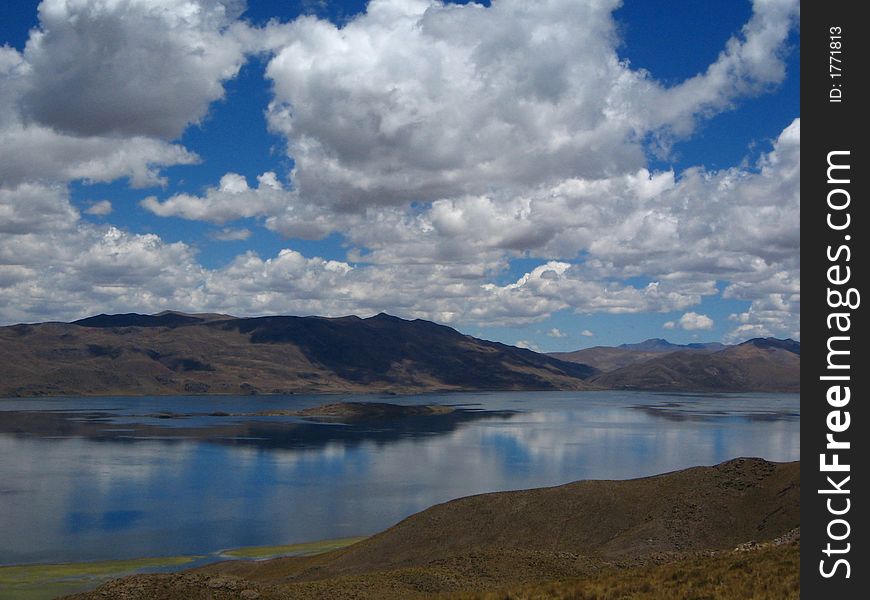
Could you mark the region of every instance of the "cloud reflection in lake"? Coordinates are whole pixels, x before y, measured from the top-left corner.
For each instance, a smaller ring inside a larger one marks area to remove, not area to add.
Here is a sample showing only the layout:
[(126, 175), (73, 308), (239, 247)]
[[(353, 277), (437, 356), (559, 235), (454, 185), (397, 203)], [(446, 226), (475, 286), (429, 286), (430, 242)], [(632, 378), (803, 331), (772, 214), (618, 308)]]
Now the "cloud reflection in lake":
[(184, 415), (220, 411), (243, 413), (281, 406), (297, 409), (336, 401), (336, 397), (102, 398), (0, 400), (0, 563), (82, 560), (212, 552), (227, 547), (288, 543), (372, 533), (433, 504), (461, 496), (489, 491), (543, 486), (590, 478), (620, 479), (648, 475), (747, 455), (782, 461), (799, 459), (799, 396), (784, 394), (697, 396), (610, 392), (582, 393), (517, 393), (437, 394), (374, 400), (408, 404), (461, 404), (466, 408), (441, 419), (431, 417), (355, 423), (318, 423), (290, 416), (274, 420), (240, 417), (155, 419), (144, 415), (165, 411)]

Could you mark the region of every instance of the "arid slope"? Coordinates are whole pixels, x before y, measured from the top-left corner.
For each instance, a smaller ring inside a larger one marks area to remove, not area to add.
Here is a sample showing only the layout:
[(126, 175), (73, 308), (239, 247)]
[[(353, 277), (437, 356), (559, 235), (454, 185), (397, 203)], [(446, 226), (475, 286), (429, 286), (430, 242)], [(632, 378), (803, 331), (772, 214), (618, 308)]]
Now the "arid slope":
[[(799, 525), (800, 463), (777, 464), (758, 459), (737, 459), (712, 467), (698, 467), (659, 476), (627, 481), (583, 481), (552, 488), (480, 495), (451, 501), (418, 513), (382, 533), (347, 548), (313, 557), (276, 559), (270, 561), (220, 563), (182, 574), (136, 576), (111, 582), (92, 592), (74, 597), (80, 600), (113, 597), (136, 599), (175, 598), (372, 599), (429, 598), (444, 594), (473, 593), (475, 597), (510, 586), (525, 585), (536, 589), (548, 582), (598, 577), (603, 573), (652, 568), (685, 560), (690, 565), (708, 559), (713, 551), (726, 553), (747, 542), (768, 542), (789, 537)], [(738, 572), (735, 585), (743, 580)]]
[(776, 340), (768, 338), (759, 338), (713, 353), (690, 351), (678, 351), (633, 364), (594, 377), (590, 380), (605, 388), (671, 391), (745, 392), (751, 391), (774, 392), (796, 392), (800, 390), (800, 357), (799, 343), (788, 340)]
[(177, 312), (157, 315), (101, 315), (75, 322), (0, 327), (0, 396), (73, 395), (245, 394), (249, 393), (421, 391), (432, 390), (503, 390), (590, 389), (584, 379), (594, 371), (583, 365), (565, 362), (531, 351), (466, 336), (451, 328), (422, 320), (408, 321), (382, 314), (371, 318), (269, 317), (239, 319), (220, 315), (184, 315)]

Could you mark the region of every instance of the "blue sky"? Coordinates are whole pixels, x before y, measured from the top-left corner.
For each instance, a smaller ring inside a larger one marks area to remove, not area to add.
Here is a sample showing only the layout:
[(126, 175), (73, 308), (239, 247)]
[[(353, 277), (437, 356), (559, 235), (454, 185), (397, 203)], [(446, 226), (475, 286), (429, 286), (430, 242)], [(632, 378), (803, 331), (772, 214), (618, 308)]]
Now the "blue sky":
[(47, 0), (3, 4), (0, 12), (0, 160), (0, 269), (0, 322), (67, 320), (101, 312), (216, 311), (237, 314), (390, 314), (445, 322), (472, 335), (549, 351), (667, 338), (673, 342), (738, 341), (760, 335), (799, 337), (799, 51), (797, 2), (574, 2), (555, 0), (456, 6), (412, 0), (361, 2), (219, 2), (215, 0)]

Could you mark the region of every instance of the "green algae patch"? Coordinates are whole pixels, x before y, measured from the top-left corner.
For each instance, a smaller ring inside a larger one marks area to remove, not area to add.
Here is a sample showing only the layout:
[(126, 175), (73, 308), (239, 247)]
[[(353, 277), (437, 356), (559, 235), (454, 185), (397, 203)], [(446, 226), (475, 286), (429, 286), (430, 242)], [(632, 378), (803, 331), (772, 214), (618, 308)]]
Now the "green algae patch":
[(297, 544), (270, 546), (256, 546), (220, 551), (220, 557), (239, 559), (266, 559), (287, 556), (311, 556), (343, 548), (365, 539), (364, 537), (351, 537)]
[(311, 556), (350, 546), (366, 537), (350, 537), (306, 543), (285, 545), (245, 547), (222, 551), (209, 557), (200, 555), (194, 556), (161, 557), (111, 561), (0, 566), (0, 600), (49, 600), (65, 595), (90, 590), (109, 580), (128, 575), (165, 570), (173, 570), (177, 567), (188, 567), (203, 560), (238, 559), (256, 560), (287, 556)]
[(189, 565), (202, 556), (178, 556), (109, 561), (54, 564), (41, 564), (14, 566), (0, 566), (0, 600), (48, 600), (63, 595), (91, 589), (108, 580), (126, 575), (138, 573), (149, 570)]
[(204, 560), (239, 559), (255, 560), (286, 556), (311, 556), (350, 546), (366, 537), (351, 537), (298, 544), (245, 547), (222, 551), (212, 556), (183, 556), (146, 558), (111, 561), (0, 566), (0, 600), (49, 600), (65, 595), (90, 590), (109, 580), (128, 575), (192, 566)]

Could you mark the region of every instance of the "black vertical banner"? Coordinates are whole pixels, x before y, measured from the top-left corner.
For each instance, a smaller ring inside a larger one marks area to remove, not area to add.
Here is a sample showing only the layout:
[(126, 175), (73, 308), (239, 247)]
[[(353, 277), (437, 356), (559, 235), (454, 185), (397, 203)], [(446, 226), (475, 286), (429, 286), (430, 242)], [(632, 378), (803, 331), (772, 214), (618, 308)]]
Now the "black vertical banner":
[(802, 284), (801, 439), (802, 471), (801, 515), (801, 597), (841, 599), (866, 598), (870, 584), (866, 547), (870, 542), (866, 527), (867, 497), (857, 490), (868, 489), (866, 461), (869, 415), (866, 409), (870, 364), (860, 350), (870, 342), (866, 332), (865, 277), (870, 261), (864, 238), (870, 231), (870, 219), (867, 212), (867, 182), (870, 178), (863, 113), (868, 111), (866, 72), (870, 64), (866, 41), (870, 34), (859, 13), (862, 3), (832, 1), (803, 3), (801, 18), (801, 106), (802, 118), (801, 197), (801, 280)]

